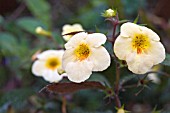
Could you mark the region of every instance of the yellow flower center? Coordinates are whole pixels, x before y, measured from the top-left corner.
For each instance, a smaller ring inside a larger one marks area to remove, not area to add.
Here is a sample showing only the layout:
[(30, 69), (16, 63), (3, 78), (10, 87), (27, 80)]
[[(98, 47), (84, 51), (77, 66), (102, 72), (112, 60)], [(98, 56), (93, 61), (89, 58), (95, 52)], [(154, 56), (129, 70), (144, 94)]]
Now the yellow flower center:
[(81, 43), (74, 51), (76, 58), (81, 61), (87, 58), (90, 54), (90, 49), (88, 45), (84, 43)]
[(136, 34), (132, 40), (132, 46), (135, 51), (137, 51), (137, 54), (140, 54), (149, 48), (150, 44), (150, 42), (149, 38), (145, 35), (141, 34), (137, 34), (137, 36)]
[(46, 67), (52, 70), (56, 69), (57, 67), (61, 66), (61, 62), (58, 58), (54, 57), (50, 57), (52, 58), (48, 58), (46, 62)]

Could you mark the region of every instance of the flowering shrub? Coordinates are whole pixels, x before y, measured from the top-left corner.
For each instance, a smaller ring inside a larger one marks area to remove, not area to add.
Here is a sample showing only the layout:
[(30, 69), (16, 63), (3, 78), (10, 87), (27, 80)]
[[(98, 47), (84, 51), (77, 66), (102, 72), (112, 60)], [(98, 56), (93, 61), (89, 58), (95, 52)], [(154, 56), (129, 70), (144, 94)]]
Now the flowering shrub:
[[(1, 73), (5, 75), (12, 74), (6, 77), (2, 75), (2, 80), (0, 80), (0, 84), (2, 84), (2, 89), (0, 95), (0, 111), (10, 113), (20, 113), (24, 112), (35, 113), (86, 113), (92, 111), (95, 113), (126, 113), (130, 112), (137, 113), (160, 113), (168, 110), (170, 100), (169, 99), (169, 76), (170, 56), (167, 52), (169, 48), (163, 40), (165, 35), (146, 21), (142, 13), (134, 19), (130, 14), (131, 19), (126, 20), (122, 12), (121, 8), (115, 9), (111, 8), (99, 10), (87, 11), (88, 7), (83, 10), (78, 10), (75, 8), (78, 12), (74, 14), (73, 11), (66, 8), (61, 9), (54, 5), (59, 12), (56, 18), (53, 13), (53, 21), (69, 11), (71, 16), (77, 16), (73, 18), (59, 19), (53, 25), (49, 15), (50, 5), (46, 0), (26, 0), (13, 14), (19, 14), (18, 10), (27, 8), (35, 18), (27, 17), (16, 19), (15, 23), (9, 25), (5, 25), (12, 20), (0, 18), (0, 31), (4, 32), (0, 34), (0, 50), (2, 55), (0, 61), (4, 67), (0, 68)], [(101, 1), (96, 2), (90, 2), (92, 6), (95, 3), (97, 7)], [(155, 17), (155, 19), (161, 23), (161, 19)], [(14, 25), (10, 33), (6, 33)], [(37, 11), (37, 3), (40, 9)], [(77, 1), (79, 4), (83, 1)], [(60, 1), (56, 1), (61, 5)], [(165, 23), (163, 28), (165, 28)]]

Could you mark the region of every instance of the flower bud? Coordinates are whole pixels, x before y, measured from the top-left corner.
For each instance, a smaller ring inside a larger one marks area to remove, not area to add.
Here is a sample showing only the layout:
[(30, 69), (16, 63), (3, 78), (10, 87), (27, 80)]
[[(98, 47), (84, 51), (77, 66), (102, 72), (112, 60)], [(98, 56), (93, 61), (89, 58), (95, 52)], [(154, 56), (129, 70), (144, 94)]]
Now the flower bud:
[(125, 113), (125, 110), (123, 108), (119, 108), (117, 112), (118, 113)]
[(107, 18), (114, 17), (116, 16), (117, 12), (118, 11), (111, 9), (106, 10), (103, 14), (102, 12), (102, 16)]
[(37, 34), (45, 36), (51, 36), (51, 33), (48, 31), (47, 31), (41, 27), (40, 26), (36, 28), (35, 31)]

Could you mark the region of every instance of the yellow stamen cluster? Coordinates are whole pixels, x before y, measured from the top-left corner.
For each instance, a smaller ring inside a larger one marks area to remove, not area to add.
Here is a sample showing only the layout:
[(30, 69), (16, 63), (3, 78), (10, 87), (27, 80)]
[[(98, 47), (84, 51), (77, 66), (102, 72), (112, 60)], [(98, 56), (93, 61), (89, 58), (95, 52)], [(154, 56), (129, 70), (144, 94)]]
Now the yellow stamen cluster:
[(52, 58), (48, 58), (46, 62), (46, 67), (52, 70), (53, 70), (60, 66), (61, 64), (60, 60), (59, 59), (55, 57), (50, 57)]
[(136, 34), (132, 40), (132, 45), (133, 49), (137, 51), (137, 54), (140, 54), (146, 50), (147, 50), (150, 45), (150, 43), (149, 38), (145, 35), (141, 34), (137, 34), (137, 36)]
[(78, 46), (74, 51), (76, 58), (81, 61), (87, 58), (90, 54), (90, 49), (88, 45), (84, 43), (82, 43), (79, 45)]

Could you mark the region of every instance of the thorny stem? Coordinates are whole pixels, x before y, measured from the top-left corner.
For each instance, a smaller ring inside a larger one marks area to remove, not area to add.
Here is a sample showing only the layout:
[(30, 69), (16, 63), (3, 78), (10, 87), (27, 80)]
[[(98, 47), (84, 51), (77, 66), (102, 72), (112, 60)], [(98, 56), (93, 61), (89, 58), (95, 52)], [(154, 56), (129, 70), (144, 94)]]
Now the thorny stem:
[(67, 113), (66, 106), (66, 100), (65, 96), (62, 96), (62, 113)]

